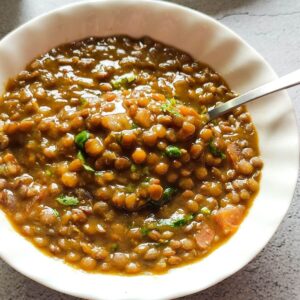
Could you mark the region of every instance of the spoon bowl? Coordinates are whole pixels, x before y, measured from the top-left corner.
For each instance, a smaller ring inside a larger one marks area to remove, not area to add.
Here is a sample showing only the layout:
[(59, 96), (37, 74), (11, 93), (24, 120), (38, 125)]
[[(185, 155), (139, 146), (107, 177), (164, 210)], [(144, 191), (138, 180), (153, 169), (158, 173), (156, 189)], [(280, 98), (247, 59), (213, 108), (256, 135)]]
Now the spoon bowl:
[(275, 92), (294, 86), (300, 84), (300, 69), (281, 77), (261, 86), (252, 90), (225, 103), (219, 105), (212, 109), (208, 111), (208, 118), (207, 122), (208, 122), (234, 109), (235, 108), (252, 101)]

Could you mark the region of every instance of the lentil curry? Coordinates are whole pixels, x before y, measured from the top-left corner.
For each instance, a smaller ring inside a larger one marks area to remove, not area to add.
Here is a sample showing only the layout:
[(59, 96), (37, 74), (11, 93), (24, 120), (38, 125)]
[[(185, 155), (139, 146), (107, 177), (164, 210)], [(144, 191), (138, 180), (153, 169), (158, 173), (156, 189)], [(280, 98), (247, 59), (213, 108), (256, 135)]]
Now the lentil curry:
[(231, 113), (205, 125), (206, 112), (210, 108), (235, 96), (221, 77), (209, 67), (194, 60), (185, 53), (147, 38), (137, 39), (122, 36), (91, 38), (57, 47), (31, 62), (26, 69), (9, 81), (0, 102), (0, 204), (17, 230), (45, 253), (62, 259), (72, 265), (87, 271), (125, 274), (160, 273), (198, 259), (209, 253), (236, 231), (259, 188), (259, 180), (262, 167), (255, 128), (245, 107), (237, 108)]

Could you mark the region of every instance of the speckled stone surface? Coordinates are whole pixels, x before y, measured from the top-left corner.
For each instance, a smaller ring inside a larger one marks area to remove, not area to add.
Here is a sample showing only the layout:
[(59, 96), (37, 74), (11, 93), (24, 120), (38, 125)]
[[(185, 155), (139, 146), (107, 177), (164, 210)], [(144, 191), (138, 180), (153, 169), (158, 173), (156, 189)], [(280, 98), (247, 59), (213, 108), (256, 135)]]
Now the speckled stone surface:
[[(279, 75), (287, 73), (300, 67), (300, 0), (178, 0), (173, 2), (184, 5), (203, 12), (219, 20), (240, 35), (265, 57)], [(283, 222), (275, 235), (266, 247), (255, 259), (239, 272), (215, 286), (203, 292), (182, 298), (182, 300), (266, 300), (293, 300), (300, 299), (300, 181), (299, 179), (292, 204)], [(49, 289), (26, 278), (15, 271), (0, 259), (0, 300), (27, 300), (31, 299), (44, 300), (76, 300), (76, 298), (64, 295)], [(79, 2), (74, 0), (0, 0), (0, 38), (15, 28), (33, 17), (68, 3)], [(300, 87), (289, 90), (289, 92), (294, 104), (298, 123), (300, 119)]]

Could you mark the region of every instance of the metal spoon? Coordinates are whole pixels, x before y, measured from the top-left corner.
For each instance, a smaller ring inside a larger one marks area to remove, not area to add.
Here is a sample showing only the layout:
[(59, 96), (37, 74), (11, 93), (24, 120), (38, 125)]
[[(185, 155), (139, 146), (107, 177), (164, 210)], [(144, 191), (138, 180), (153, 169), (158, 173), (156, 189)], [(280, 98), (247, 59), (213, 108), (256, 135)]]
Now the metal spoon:
[(251, 101), (256, 100), (256, 99), (281, 90), (300, 84), (300, 69), (270, 82), (252, 90), (246, 93), (216, 107), (208, 111), (208, 118), (209, 118), (208, 122), (230, 111), (235, 108)]

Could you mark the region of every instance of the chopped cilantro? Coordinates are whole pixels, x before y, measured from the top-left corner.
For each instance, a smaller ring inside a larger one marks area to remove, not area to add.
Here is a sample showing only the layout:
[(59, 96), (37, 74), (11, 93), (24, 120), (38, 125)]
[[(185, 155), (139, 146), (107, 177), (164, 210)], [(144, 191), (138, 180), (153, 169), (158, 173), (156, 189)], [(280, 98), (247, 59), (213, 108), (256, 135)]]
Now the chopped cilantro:
[(226, 159), (226, 154), (219, 149), (218, 149), (213, 140), (212, 138), (209, 142), (208, 147), (210, 153), (217, 157), (220, 157), (222, 159)]
[(95, 170), (91, 167), (89, 165), (83, 164), (83, 167), (86, 171), (91, 172), (95, 172)]
[(135, 164), (131, 164), (130, 171), (133, 173), (137, 171), (137, 166)]
[(193, 214), (189, 214), (187, 215), (183, 215), (175, 218), (165, 219), (160, 219), (159, 221), (155, 222), (146, 223), (144, 227), (142, 227), (144, 232), (146, 232), (146, 229), (150, 230), (154, 229), (158, 229), (162, 227), (169, 227), (178, 228), (186, 225), (190, 223), (194, 219), (195, 215)]
[(6, 176), (7, 170), (7, 165), (6, 164), (2, 164), (1, 166), (0, 164), (0, 175)]
[(111, 252), (115, 252), (119, 249), (119, 245), (117, 243), (113, 243), (110, 248)]
[(56, 200), (61, 204), (67, 206), (75, 206), (79, 204), (79, 202), (78, 198), (77, 198), (73, 196), (70, 196), (62, 195), (56, 198)]
[(166, 155), (171, 158), (179, 158), (181, 156), (181, 152), (180, 148), (177, 147), (172, 145), (170, 145), (166, 148), (165, 153)]
[(149, 171), (149, 167), (147, 166), (145, 166), (142, 170), (143, 175), (149, 175), (150, 174)]
[(95, 171), (92, 167), (87, 164), (86, 165), (86, 160), (82, 151), (79, 150), (77, 154), (77, 158), (81, 160), (83, 167), (86, 171), (91, 172), (95, 172)]
[(59, 212), (55, 209), (52, 208), (53, 214), (58, 218), (60, 216)]
[(188, 224), (190, 222), (194, 219), (194, 216), (190, 214), (185, 216), (184, 216), (181, 218), (177, 219), (172, 223), (172, 227), (181, 227)]
[(174, 98), (168, 98), (165, 103), (164, 102), (161, 106), (163, 112), (168, 113), (175, 116), (181, 116), (181, 115), (178, 110), (176, 106), (176, 99)]
[(167, 187), (166, 189), (165, 187), (161, 200), (162, 204), (164, 204), (170, 201), (174, 195), (175, 193), (176, 195), (177, 189), (171, 187)]
[(96, 171), (95, 174), (95, 176), (104, 176), (102, 175), (106, 172), (104, 171)]
[(143, 182), (147, 183), (150, 182), (151, 178), (152, 177), (145, 177), (143, 181)]
[(90, 102), (85, 98), (81, 96), (81, 98), (79, 99), (81, 106), (82, 107), (83, 107)]
[(79, 150), (77, 154), (77, 158), (82, 162), (85, 162), (85, 158), (83, 152)]
[(147, 236), (149, 234), (150, 230), (150, 229), (145, 227), (141, 227), (140, 231), (141, 229), (141, 233), (143, 236)]
[(116, 89), (120, 89), (120, 88), (125, 86), (130, 83), (131, 83), (137, 79), (137, 76), (132, 72), (124, 74), (123, 75), (116, 78), (111, 81), (112, 86)]
[(88, 131), (84, 130), (85, 131), (82, 131), (78, 134), (75, 136), (75, 142), (77, 146), (81, 149), (84, 149), (84, 146), (86, 142), (89, 138), (90, 137), (90, 133)]
[(114, 136), (117, 143), (120, 144), (121, 144), (123, 136), (123, 132), (116, 132), (118, 133), (114, 133), (114, 135), (112, 136)]
[(135, 123), (133, 122), (131, 126), (131, 129), (136, 129), (140, 127)]
[(168, 187), (164, 189), (162, 196), (158, 201), (150, 200), (148, 203), (153, 206), (156, 207), (160, 207), (164, 205), (170, 201), (171, 201), (172, 197), (177, 193), (177, 189), (176, 189), (172, 187)]
[(135, 185), (131, 184), (129, 184), (125, 187), (125, 191), (128, 193), (133, 193), (136, 189)]
[(52, 171), (48, 168), (45, 170), (46, 175), (49, 176), (49, 177), (53, 175)]
[(202, 114), (207, 114), (208, 111), (206, 106), (202, 105), (200, 108), (199, 113)]
[(215, 126), (219, 125), (218, 124), (218, 121), (215, 119), (209, 122), (211, 123)]
[(211, 214), (211, 210), (210, 209), (206, 207), (202, 207), (200, 211), (203, 215), (210, 215)]

